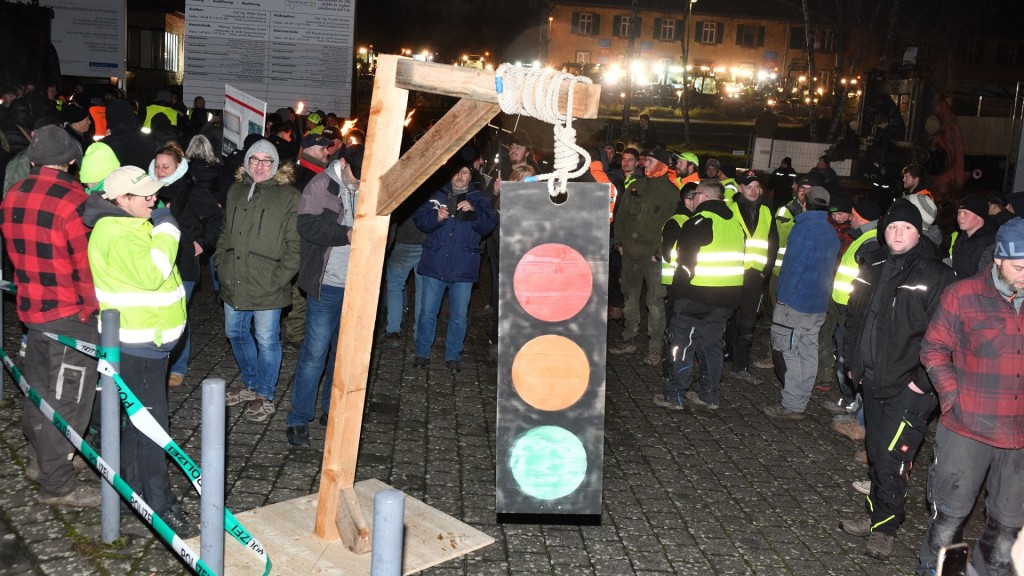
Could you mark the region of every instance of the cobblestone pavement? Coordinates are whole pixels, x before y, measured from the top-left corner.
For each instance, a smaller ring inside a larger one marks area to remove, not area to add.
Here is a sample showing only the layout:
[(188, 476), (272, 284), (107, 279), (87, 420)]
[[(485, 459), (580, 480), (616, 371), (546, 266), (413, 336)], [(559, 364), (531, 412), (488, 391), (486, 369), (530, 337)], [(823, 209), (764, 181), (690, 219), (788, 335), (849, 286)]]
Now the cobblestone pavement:
[[(761, 407), (780, 398), (775, 379), (768, 370), (756, 370), (769, 384), (756, 387), (725, 378), (720, 410), (671, 412), (652, 405), (652, 394), (661, 388), (658, 369), (641, 364), (641, 356), (608, 359), (604, 506), (600, 526), (498, 524), (494, 512), (495, 368), (486, 362), (488, 320), (484, 317), (487, 288), (474, 294), (463, 372), (453, 378), (437, 360), (429, 370), (412, 369), (413, 343), (408, 336), (397, 349), (374, 349), (356, 480), (377, 478), (495, 537), (495, 544), (427, 571), (435, 575), (603, 575), (652, 574), (877, 575), (912, 574), (927, 515), (924, 488), (932, 438), (918, 457), (908, 497), (908, 515), (889, 563), (863, 556), (864, 540), (846, 535), (837, 528), (839, 517), (863, 512), (863, 498), (853, 491), (850, 481), (866, 478), (866, 466), (853, 462), (854, 444), (829, 429), (830, 415), (821, 407), (835, 392), (816, 391), (806, 421), (775, 423), (762, 414)], [(186, 573), (181, 563), (134, 518), (123, 523), (123, 542), (114, 547), (99, 544), (99, 510), (76, 511), (38, 505), (35, 485), (25, 478), (26, 445), (20, 430), (22, 396), (8, 378), (0, 416), (0, 574), (137, 575)], [(237, 408), (228, 410), (227, 507), (238, 512), (314, 493), (318, 488), (322, 450), (289, 450), (284, 430), (297, 351), (286, 347), (274, 415), (263, 423), (246, 422)], [(223, 332), (223, 314), (207, 284), (197, 293), (191, 307), (194, 358), (184, 386), (170, 390), (172, 434), (200, 464), (200, 381), (215, 376), (234, 382), (239, 375)], [(181, 473), (173, 472), (173, 482), (187, 509), (198, 519), (198, 500)], [(4, 348), (17, 351), (18, 324), (7, 321)], [(325, 428), (314, 422), (310, 428), (314, 446), (322, 445)], [(759, 334), (753, 355), (764, 357), (765, 334)], [(609, 343), (618, 342), (618, 326), (610, 325)], [(5, 318), (15, 318), (13, 302), (6, 302)], [(977, 536), (977, 520), (968, 527), (968, 537)], [(96, 482), (92, 470), (80, 475)]]

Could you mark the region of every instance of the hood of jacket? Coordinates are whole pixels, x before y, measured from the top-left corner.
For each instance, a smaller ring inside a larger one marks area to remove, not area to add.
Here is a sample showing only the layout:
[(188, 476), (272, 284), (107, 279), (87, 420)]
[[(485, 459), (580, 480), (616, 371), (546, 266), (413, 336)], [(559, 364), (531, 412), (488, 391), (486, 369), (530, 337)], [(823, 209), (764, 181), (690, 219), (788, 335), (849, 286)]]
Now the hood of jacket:
[(254, 143), (248, 150), (242, 164), (250, 178), (252, 177), (248, 158), (258, 153), (264, 153), (270, 155), (273, 161), (271, 168), (271, 174), (275, 176), (280, 167), (280, 158), (276, 148), (269, 140), (261, 139)]
[(132, 217), (127, 212), (102, 197), (100, 193), (91, 193), (83, 206), (83, 221), (87, 227), (94, 228), (99, 220), (106, 217)]

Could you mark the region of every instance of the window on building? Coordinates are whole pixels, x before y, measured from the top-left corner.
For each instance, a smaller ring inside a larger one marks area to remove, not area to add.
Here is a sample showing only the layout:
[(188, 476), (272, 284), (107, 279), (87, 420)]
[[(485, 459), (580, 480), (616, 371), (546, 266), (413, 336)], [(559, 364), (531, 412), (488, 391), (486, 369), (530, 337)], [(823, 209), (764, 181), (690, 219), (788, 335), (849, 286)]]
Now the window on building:
[[(615, 16), (613, 19), (613, 23), (612, 34), (617, 37), (624, 38), (629, 38), (631, 32), (630, 27), (634, 20), (629, 16)], [(635, 21), (635, 30), (633, 32), (636, 38), (640, 36), (642, 24), (642, 18), (637, 17)]]
[(966, 41), (965, 49), (963, 53), (964, 61), (970, 64), (978, 64), (983, 61), (985, 53), (985, 44), (981, 41), (977, 39), (971, 39)]
[(595, 36), (600, 34), (600, 15), (591, 13), (586, 13), (574, 12), (572, 15), (571, 29), (573, 34), (588, 36)]
[(655, 19), (654, 24), (654, 37), (656, 40), (669, 41), (677, 41), (682, 39), (682, 22), (674, 19)]
[(588, 51), (577, 51), (576, 54), (575, 62), (579, 64), (589, 64), (591, 61), (591, 53)]
[[(836, 52), (836, 41), (834, 33), (830, 30), (811, 30), (811, 40), (816, 51), (829, 52)], [(789, 48), (797, 50), (806, 50), (807, 44), (803, 27), (790, 29), (790, 35)]]
[(135, 68), (160, 70), (174, 72), (178, 72), (180, 68), (179, 53), (180, 37), (176, 34), (159, 29), (148, 29), (129, 26), (127, 42), (127, 62), (129, 67)]
[(1022, 63), (1020, 45), (1013, 43), (998, 43), (996, 53), (996, 63), (1001, 66), (1010, 67), (1014, 67), (1021, 66)]
[(765, 39), (765, 27), (752, 25), (738, 24), (736, 40), (737, 45), (752, 48), (763, 47)]
[(722, 44), (724, 35), (724, 24), (716, 22), (697, 22), (695, 38), (697, 42), (707, 44)]

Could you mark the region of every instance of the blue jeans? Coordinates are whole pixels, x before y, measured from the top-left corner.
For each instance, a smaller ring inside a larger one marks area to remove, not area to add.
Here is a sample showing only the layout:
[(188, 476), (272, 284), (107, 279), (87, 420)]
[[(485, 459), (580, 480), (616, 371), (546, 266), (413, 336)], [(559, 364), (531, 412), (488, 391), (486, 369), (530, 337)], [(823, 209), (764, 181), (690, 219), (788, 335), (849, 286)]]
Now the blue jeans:
[(307, 316), (304, 337), (292, 385), (292, 408), (287, 417), (287, 426), (304, 426), (313, 419), (316, 400), (316, 393), (325, 370), (325, 363), (327, 373), (321, 397), (321, 410), (324, 414), (328, 412), (333, 379), (334, 361), (336, 354), (338, 334), (345, 288), (322, 285), (320, 299), (307, 296)]
[[(280, 337), (280, 325), (281, 309), (259, 310), (236, 310), (225, 301), (225, 331), (228, 338), (245, 387), (256, 392), (262, 398), (272, 401), (274, 397), (282, 359), (282, 351)], [(255, 327), (255, 339), (252, 331)]]
[[(387, 291), (386, 298), (387, 312), (386, 333), (397, 333), (401, 331), (403, 315), (406, 303), (406, 282), (410, 271), (414, 271), (420, 260), (423, 245), (415, 244), (396, 243), (387, 261), (386, 278)], [(415, 299), (414, 318), (418, 318), (422, 294), (422, 277), (415, 272)]]
[(422, 301), (416, 329), (416, 347), (415, 356), (429, 358), (436, 332), (437, 319), (444, 293), (448, 291), (450, 314), (446, 338), (445, 353), (445, 360), (460, 360), (464, 345), (464, 340), (467, 329), (467, 315), (472, 286), (472, 282), (446, 282), (426, 276), (422, 276)]
[[(186, 324), (185, 331), (175, 349), (171, 354), (171, 359), (172, 363), (170, 369), (170, 374), (179, 374), (183, 376), (187, 375), (188, 366), (190, 359), (191, 345), (190, 326)], [(186, 307), (190, 301), (196, 283), (191, 281), (181, 281), (186, 293)]]

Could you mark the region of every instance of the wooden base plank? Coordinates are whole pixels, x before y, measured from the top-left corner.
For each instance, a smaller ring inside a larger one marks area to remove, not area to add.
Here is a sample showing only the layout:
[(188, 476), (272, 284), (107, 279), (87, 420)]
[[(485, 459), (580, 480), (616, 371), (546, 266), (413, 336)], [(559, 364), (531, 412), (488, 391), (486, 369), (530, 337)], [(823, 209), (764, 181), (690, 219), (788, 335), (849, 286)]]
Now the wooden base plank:
[[(314, 518), (317, 505), (317, 493), (307, 496), (236, 514), (239, 521), (264, 544), (273, 563), (273, 574), (362, 576), (370, 574), (371, 555), (351, 553), (340, 540), (326, 541), (316, 537), (313, 532)], [(405, 505), (405, 539), (403, 549), (403, 574), (412, 574), (492, 544), (495, 540), (486, 534), (407, 495)], [(254, 556), (228, 536), (225, 547), (225, 576), (261, 574), (263, 567)], [(367, 522), (372, 529), (374, 494), (391, 487), (375, 478), (356, 483), (355, 491)], [(199, 537), (187, 541), (194, 550), (200, 551)]]

